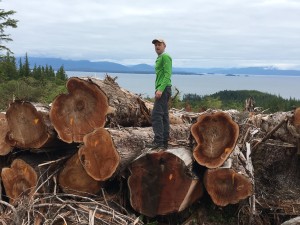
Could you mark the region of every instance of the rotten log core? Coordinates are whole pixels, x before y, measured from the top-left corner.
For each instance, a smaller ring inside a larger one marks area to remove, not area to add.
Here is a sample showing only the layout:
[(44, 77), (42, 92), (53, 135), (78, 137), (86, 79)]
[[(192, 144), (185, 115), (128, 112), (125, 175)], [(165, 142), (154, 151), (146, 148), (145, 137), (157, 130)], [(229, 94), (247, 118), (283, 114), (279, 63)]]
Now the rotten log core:
[(91, 194), (95, 194), (99, 192), (101, 189), (101, 182), (97, 181), (88, 175), (83, 166), (79, 158), (78, 153), (75, 153), (66, 163), (63, 169), (59, 172), (58, 179), (59, 186), (60, 186), (63, 192), (71, 194), (77, 194), (83, 196), (87, 196)]
[(212, 201), (217, 205), (221, 206), (225, 206), (229, 204), (235, 204), (239, 202), (239, 201), (248, 197), (252, 194), (253, 191), (252, 184), (249, 179), (241, 174), (235, 172), (234, 170), (226, 168), (220, 168), (216, 169), (209, 169), (205, 172), (204, 179), (204, 184), (207, 191), (211, 197)]
[(111, 177), (115, 172), (118, 166), (120, 161), (120, 157), (114, 146), (110, 133), (104, 128), (98, 128), (93, 132), (84, 136), (83, 141), (84, 145), (80, 147), (78, 154), (82, 164), (88, 174), (93, 178), (98, 181), (103, 181)]
[(236, 144), (239, 134), (239, 128), (238, 124), (233, 121), (229, 115), (223, 112), (218, 112), (214, 113), (206, 113), (199, 116), (197, 122), (191, 126), (191, 132), (197, 143), (193, 153), (194, 157), (199, 164), (205, 166), (209, 168), (216, 168), (222, 165), (227, 158), (233, 150)]
[[(175, 212), (180, 212), (193, 203), (202, 196), (203, 192), (202, 184), (198, 179), (191, 176), (188, 172), (191, 168), (192, 159), (192, 155), (190, 151), (183, 148), (177, 149), (170, 149), (166, 151), (156, 152), (150, 152), (136, 159), (129, 167), (131, 174), (128, 180), (128, 184), (130, 192), (130, 201), (133, 208), (140, 213), (150, 217), (153, 217), (157, 215), (164, 215)], [(188, 166), (186, 163), (188, 160)]]
[(108, 107), (108, 100), (106, 95), (97, 85), (92, 82), (83, 80), (79, 78), (73, 77), (68, 80), (67, 87), (69, 94), (62, 94), (56, 97), (52, 104), (50, 112), (50, 117), (55, 129), (62, 140), (68, 143), (75, 142), (82, 142), (84, 135), (85, 135), (91, 132), (96, 128), (104, 126)]
[(38, 179), (37, 175), (34, 169), (28, 164), (22, 160), (20, 159), (15, 159), (11, 165), (11, 168), (3, 168), (1, 174), (2, 181), (5, 189), (6, 195), (9, 199), (10, 203), (14, 205), (20, 197), (25, 196), (23, 195), (30, 197), (34, 194), (37, 183), (37, 179)]
[(31, 103), (22, 101), (14, 101), (9, 107), (6, 113), (7, 123), (8, 123), (9, 131), (7, 132), (6, 141), (12, 146), (20, 148), (39, 148), (47, 142), (51, 136), (42, 113), (37, 111), (36, 109)]

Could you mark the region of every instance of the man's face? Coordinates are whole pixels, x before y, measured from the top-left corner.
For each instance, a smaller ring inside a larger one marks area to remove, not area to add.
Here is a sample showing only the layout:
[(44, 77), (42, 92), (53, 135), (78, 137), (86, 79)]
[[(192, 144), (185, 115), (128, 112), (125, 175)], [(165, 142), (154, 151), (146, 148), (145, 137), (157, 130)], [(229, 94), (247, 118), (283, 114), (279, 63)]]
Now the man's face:
[(157, 42), (154, 44), (156, 53), (159, 55), (163, 53), (166, 47), (164, 43), (158, 42)]

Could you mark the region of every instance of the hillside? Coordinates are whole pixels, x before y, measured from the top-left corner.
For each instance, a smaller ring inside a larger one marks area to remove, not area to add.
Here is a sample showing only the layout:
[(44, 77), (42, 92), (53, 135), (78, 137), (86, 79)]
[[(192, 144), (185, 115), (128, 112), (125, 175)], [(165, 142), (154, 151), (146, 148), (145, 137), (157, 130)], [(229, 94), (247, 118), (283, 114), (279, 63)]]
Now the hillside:
[[(40, 66), (50, 65), (56, 70), (63, 65), (65, 70), (70, 71), (75, 71), (98, 72), (106, 72), (129, 73), (154, 73), (154, 69), (153, 65), (142, 64), (126, 66), (121, 64), (105, 61), (97, 62), (93, 62), (86, 60), (68, 60), (57, 58), (49, 58), (29, 57), (29, 62), (32, 69), (36, 65), (42, 65)], [(300, 76), (300, 70), (283, 70), (277, 69), (273, 67), (256, 67), (234, 68), (185, 68), (173, 67), (173, 74), (200, 74), (204, 73), (219, 74), (238, 74), (261, 75), (279, 75)]]

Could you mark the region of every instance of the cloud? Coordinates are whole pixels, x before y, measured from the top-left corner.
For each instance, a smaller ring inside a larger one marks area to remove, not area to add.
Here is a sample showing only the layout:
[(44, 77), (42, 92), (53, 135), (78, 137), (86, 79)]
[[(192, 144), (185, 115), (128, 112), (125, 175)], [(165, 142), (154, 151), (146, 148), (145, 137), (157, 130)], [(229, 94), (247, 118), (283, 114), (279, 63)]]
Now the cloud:
[(14, 17), (20, 21), (17, 29), (9, 30), (14, 41), (8, 45), (17, 55), (23, 55), (27, 52), (29, 56), (42, 56), (72, 59), (104, 60), (105, 59), (126, 64), (146, 63), (153, 64), (156, 56), (150, 41), (156, 37), (164, 37), (167, 42), (167, 50), (173, 58), (175, 67), (225, 67), (249, 66), (259, 64), (269, 66), (283, 65), (286, 67), (300, 68), (300, 13), (300, 2), (293, 0), (228, 0), (224, 1), (210, 0), (191, 0), (187, 1), (173, 0), (160, 1), (156, 0), (148, 1), (143, 0), (137, 1), (130, 0), (126, 1), (118, 0), (103, 1), (91, 0), (80, 1), (63, 0), (31, 0), (30, 4), (22, 0), (2, 0), (1, 4), (4, 9), (17, 11)]

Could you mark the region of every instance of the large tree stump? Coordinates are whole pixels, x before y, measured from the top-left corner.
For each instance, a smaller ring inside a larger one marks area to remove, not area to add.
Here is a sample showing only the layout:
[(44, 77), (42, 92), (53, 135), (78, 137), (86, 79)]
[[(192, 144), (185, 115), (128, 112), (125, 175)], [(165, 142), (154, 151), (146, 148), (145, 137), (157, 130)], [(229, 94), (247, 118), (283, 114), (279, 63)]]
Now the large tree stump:
[(12, 147), (7, 143), (6, 138), (7, 133), (9, 130), (9, 129), (6, 117), (4, 113), (0, 113), (0, 155), (3, 156), (8, 154), (12, 149)]
[(108, 109), (108, 100), (106, 95), (97, 85), (90, 81), (86, 81), (79, 78), (73, 77), (68, 80), (67, 84), (68, 94), (62, 94), (56, 97), (52, 104), (50, 112), (50, 116), (52, 123), (60, 138), (67, 143), (76, 142), (82, 142), (84, 135), (85, 135), (91, 132), (96, 128), (104, 126)]
[(6, 140), (9, 145), (20, 148), (39, 148), (43, 146), (48, 142), (52, 141), (54, 137), (54, 133), (48, 118), (47, 117), (48, 114), (37, 110), (35, 106), (29, 102), (21, 101), (16, 101), (11, 103), (6, 113), (6, 116), (9, 129), (7, 133)]
[(199, 116), (197, 122), (191, 126), (191, 132), (196, 141), (197, 145), (194, 149), (193, 153), (194, 157), (199, 164), (205, 166), (209, 168), (216, 168), (222, 165), (231, 153), (235, 147), (239, 134), (239, 126), (233, 121), (229, 115), (223, 112), (215, 112), (211, 113), (205, 113)]
[(192, 160), (192, 155), (190, 151), (184, 148), (177, 148), (159, 152), (150, 152), (136, 159), (129, 167), (131, 174), (128, 180), (128, 184), (130, 191), (130, 203), (133, 208), (140, 213), (150, 217), (153, 217), (157, 215), (165, 215), (170, 213), (182, 211), (193, 203), (202, 196), (203, 191), (201, 182), (191, 174)]

